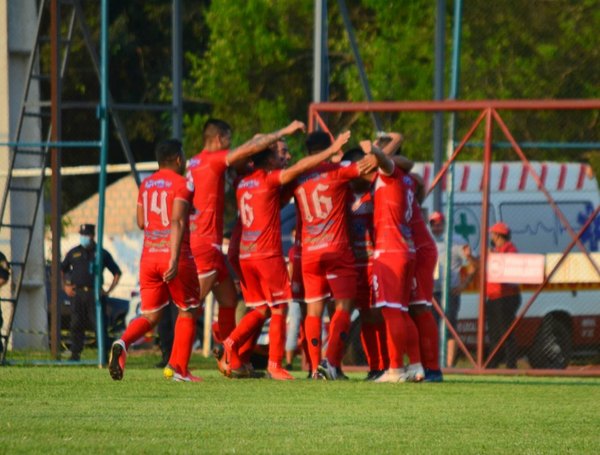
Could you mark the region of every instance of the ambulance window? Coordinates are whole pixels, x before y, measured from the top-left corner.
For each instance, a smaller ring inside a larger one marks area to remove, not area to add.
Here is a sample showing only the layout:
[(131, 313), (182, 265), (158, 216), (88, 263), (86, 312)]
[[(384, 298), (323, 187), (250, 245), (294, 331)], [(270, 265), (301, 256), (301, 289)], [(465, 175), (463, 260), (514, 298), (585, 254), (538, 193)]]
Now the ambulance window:
[[(540, 202), (507, 202), (499, 204), (499, 210), (500, 218), (512, 228), (512, 239), (518, 249), (523, 252), (540, 253), (551, 253), (564, 251), (571, 241), (572, 237), (555, 212), (551, 205), (546, 201)], [(590, 201), (579, 200), (581, 201), (556, 202), (574, 232), (578, 232), (592, 214), (593, 207)], [(596, 238), (598, 229), (593, 226), (600, 224), (600, 218), (582, 235), (582, 241), (589, 251), (598, 251), (598, 243), (600, 239)]]

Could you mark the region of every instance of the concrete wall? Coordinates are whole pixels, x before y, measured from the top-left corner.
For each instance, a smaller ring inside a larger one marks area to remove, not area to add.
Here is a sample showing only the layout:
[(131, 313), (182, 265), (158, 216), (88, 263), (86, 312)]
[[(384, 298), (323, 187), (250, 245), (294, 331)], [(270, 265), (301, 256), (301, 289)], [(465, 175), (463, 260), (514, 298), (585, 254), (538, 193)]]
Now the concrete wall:
[[(14, 141), (27, 79), (27, 68), (37, 29), (37, 0), (0, 0), (0, 141)], [(32, 239), (32, 243), (13, 326), (13, 334), (10, 341), (13, 348), (48, 349), (47, 329), (47, 307), (45, 283), (45, 272), (43, 256), (44, 212), (40, 204)], [(4, 216), (4, 221), (20, 224), (30, 224), (35, 206), (32, 195), (22, 193), (11, 198), (8, 214)], [(24, 257), (26, 237), (23, 233), (15, 230), (1, 229), (0, 234), (0, 247), (12, 261), (21, 261)], [(40, 119), (29, 118), (24, 122), (20, 141), (38, 142), (42, 140)], [(34, 156), (18, 159), (16, 165), (20, 168), (40, 168), (40, 160)], [(0, 147), (0, 170), (4, 171), (8, 170), (9, 152), (6, 147)], [(15, 183), (20, 186), (37, 186), (37, 182), (31, 178), (21, 178)], [(39, 86), (34, 82), (30, 90), (29, 99), (39, 99)], [(4, 320), (8, 321), (12, 307), (3, 304)], [(0, 176), (0, 191), (4, 192), (6, 177)], [(2, 292), (9, 292), (8, 285)]]

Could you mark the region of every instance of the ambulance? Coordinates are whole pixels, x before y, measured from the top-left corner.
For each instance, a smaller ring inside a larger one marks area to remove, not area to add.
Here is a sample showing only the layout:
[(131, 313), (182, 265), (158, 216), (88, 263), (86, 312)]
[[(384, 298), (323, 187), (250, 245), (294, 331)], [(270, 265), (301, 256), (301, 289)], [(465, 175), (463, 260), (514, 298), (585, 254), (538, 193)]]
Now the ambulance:
[[(528, 166), (520, 162), (497, 162), (492, 164), (490, 178), (489, 226), (502, 220), (512, 229), (512, 241), (521, 253), (544, 254), (546, 277), (550, 273), (577, 232), (581, 229), (600, 203), (598, 183), (590, 167), (579, 163), (531, 162), (531, 166), (556, 204), (571, 230), (565, 226), (540, 188)], [(515, 338), (521, 354), (533, 368), (565, 368), (576, 358), (582, 356), (600, 356), (600, 216), (596, 216), (592, 223), (584, 232), (580, 240), (585, 252), (575, 246), (515, 329)], [(483, 164), (479, 162), (457, 162), (454, 167), (454, 201), (452, 213), (455, 234), (467, 241), (477, 256), (481, 250), (481, 222), (483, 186)], [(479, 290), (474, 286), (463, 293), (457, 329), (467, 347), (474, 348), (476, 344), (479, 301)], [(432, 163), (417, 163), (412, 171), (421, 175), (428, 187), (434, 177)], [(522, 285), (522, 310), (540, 285)], [(448, 176), (440, 182), (444, 190), (441, 204), (445, 205)], [(431, 214), (432, 201), (431, 195), (423, 204)]]

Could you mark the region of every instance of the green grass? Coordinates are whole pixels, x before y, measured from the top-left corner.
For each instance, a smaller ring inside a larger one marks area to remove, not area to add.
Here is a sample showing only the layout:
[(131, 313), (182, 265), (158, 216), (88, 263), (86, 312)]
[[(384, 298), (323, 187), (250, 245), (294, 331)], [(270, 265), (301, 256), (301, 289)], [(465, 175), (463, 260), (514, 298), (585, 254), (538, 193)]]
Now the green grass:
[(113, 382), (106, 371), (90, 366), (9, 366), (0, 368), (0, 453), (89, 453), (106, 452), (137, 453), (373, 453), (475, 453), (600, 453), (600, 379), (558, 378), (448, 376), (443, 384), (375, 384), (362, 382), (363, 373), (350, 374), (353, 380), (345, 382), (312, 382), (304, 379), (305, 373), (296, 373), (299, 380), (285, 383), (266, 380), (230, 380), (220, 377), (210, 361), (194, 358), (194, 368), (206, 381), (198, 384), (168, 382), (162, 379), (161, 371), (150, 367), (157, 361), (157, 356), (131, 357), (123, 382)]

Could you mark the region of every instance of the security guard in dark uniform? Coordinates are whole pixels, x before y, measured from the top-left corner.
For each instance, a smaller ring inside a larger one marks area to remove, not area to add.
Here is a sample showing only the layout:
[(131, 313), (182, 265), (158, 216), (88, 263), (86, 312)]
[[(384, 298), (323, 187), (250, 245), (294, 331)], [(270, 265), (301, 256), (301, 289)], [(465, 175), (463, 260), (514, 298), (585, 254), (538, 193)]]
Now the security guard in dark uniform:
[[(82, 224), (79, 231), (80, 237), (80, 244), (69, 251), (61, 265), (63, 284), (64, 289), (71, 302), (71, 356), (70, 360), (79, 361), (81, 352), (83, 348), (86, 328), (90, 325), (96, 330), (96, 317), (94, 287), (95, 276), (93, 272), (95, 263), (96, 245), (94, 241), (95, 233), (95, 224)], [(103, 250), (103, 264), (113, 275), (113, 280), (107, 291), (102, 290), (103, 296), (108, 296), (117, 285), (122, 272), (108, 251)], [(109, 343), (106, 333), (106, 322), (104, 326), (105, 342)], [(102, 303), (104, 317), (106, 315), (105, 302)]]

